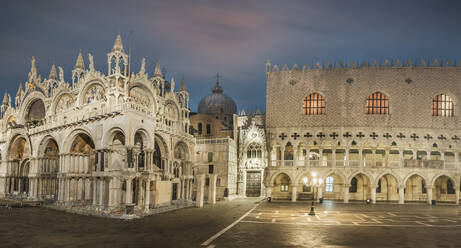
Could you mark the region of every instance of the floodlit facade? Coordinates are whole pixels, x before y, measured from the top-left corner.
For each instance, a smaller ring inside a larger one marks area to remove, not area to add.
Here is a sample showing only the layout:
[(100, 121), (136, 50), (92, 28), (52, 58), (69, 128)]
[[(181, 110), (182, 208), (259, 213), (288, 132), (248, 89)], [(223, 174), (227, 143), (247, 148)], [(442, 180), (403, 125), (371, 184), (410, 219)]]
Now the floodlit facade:
[[(434, 200), (458, 204), (460, 187), (460, 123), (461, 109), (457, 103), (461, 98), (461, 67), (449, 60), (442, 62), (435, 60), (428, 64), (424, 60), (416, 64), (409, 61), (402, 64), (398, 59), (391, 64), (387, 59), (382, 65), (377, 62), (345, 65), (341, 62), (336, 65), (329, 64), (324, 67), (320, 65), (288, 68), (285, 64), (281, 69), (266, 62), (267, 89), (266, 108), (266, 134), (268, 142), (268, 166), (266, 170), (265, 183), (269, 195), (275, 199), (310, 199), (313, 195), (318, 198), (340, 200), (347, 202), (354, 200), (394, 201), (402, 204), (406, 202), (430, 202)], [(318, 187), (312, 187), (313, 175), (322, 184)]]
[(26, 85), (21, 84), (15, 97), (6, 94), (1, 106), (0, 141), (1, 160), (0, 175), (0, 197), (25, 197), (31, 199), (56, 201), (57, 205), (86, 207), (90, 209), (118, 211), (129, 205), (143, 211), (181, 201), (186, 202), (192, 199), (193, 176), (191, 154), (195, 140), (189, 132), (189, 98), (184, 79), (176, 92), (174, 78), (167, 82), (157, 62), (152, 76), (148, 74), (145, 58), (138, 73), (128, 71), (128, 56), (124, 50), (121, 38), (118, 34), (112, 49), (107, 55), (107, 74), (94, 69), (93, 55), (88, 54), (88, 68), (80, 51), (72, 73), (72, 82), (65, 82), (63, 68), (53, 66), (48, 78), (42, 79), (38, 74), (34, 57)]

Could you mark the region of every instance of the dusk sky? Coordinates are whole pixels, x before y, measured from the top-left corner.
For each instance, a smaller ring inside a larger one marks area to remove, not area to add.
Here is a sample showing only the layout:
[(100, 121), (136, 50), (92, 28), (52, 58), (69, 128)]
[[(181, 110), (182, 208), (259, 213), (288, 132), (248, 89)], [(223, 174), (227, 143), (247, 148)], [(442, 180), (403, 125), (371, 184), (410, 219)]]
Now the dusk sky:
[(107, 53), (111, 50), (116, 34), (121, 33), (125, 49), (128, 52), (130, 30), (133, 31), (132, 68), (137, 73), (143, 56), (147, 59), (148, 72), (152, 75), (156, 60), (168, 69), (167, 79), (174, 77), (178, 83), (183, 73), (191, 96), (191, 109), (196, 111), (199, 100), (209, 93), (215, 82), (215, 75), (218, 71), (222, 76), (221, 82), (225, 93), (235, 99), (239, 109), (257, 108), (265, 109), (265, 84), (264, 65), (267, 58), (274, 64), (311, 64), (342, 60), (351, 61), (397, 59), (405, 60), (409, 58), (416, 60), (433, 58), (461, 60), (461, 3), (457, 1), (344, 1), (176, 1), (4, 1), (0, 10), (0, 89), (2, 93), (6, 90), (14, 97), (20, 82), (25, 82), (30, 68), (30, 58), (35, 55), (40, 75), (48, 77), (52, 63), (63, 67), (66, 81), (70, 81), (71, 74), (79, 49), (84, 53), (86, 66), (88, 63), (87, 54), (92, 52), (97, 69), (107, 74)]

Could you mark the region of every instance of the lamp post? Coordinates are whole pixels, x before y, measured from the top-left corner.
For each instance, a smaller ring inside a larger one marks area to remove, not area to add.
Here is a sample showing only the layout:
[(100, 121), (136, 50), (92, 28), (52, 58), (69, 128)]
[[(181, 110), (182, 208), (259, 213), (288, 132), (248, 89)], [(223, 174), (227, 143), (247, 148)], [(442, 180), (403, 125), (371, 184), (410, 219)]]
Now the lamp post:
[(312, 197), (312, 201), (311, 208), (309, 214), (311, 216), (315, 216), (315, 206), (314, 208), (315, 200), (314, 195), (316, 186), (317, 187), (319, 187), (322, 185), (323, 181), (322, 179), (318, 179), (316, 178), (316, 174), (314, 171), (312, 174), (312, 180), (309, 181), (308, 177), (304, 177), (303, 179), (303, 183), (307, 186), (309, 186), (313, 187)]

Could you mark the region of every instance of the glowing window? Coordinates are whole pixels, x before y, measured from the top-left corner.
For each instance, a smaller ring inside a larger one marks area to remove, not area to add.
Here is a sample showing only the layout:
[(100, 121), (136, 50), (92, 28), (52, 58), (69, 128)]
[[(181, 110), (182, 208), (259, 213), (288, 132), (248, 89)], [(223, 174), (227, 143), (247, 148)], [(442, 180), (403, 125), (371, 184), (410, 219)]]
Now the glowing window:
[(333, 192), (334, 190), (334, 178), (331, 176), (330, 176), (326, 178), (325, 183), (325, 191), (328, 192)]
[(432, 115), (435, 116), (445, 116), (450, 117), (454, 116), (454, 104), (452, 98), (444, 94), (439, 94), (433, 98), (432, 105)]
[(388, 97), (384, 94), (380, 92), (376, 92), (368, 96), (368, 97), (366, 101), (366, 114), (383, 115), (388, 115), (389, 113), (389, 101)]
[(305, 115), (324, 115), (325, 113), (325, 98), (321, 95), (317, 93), (312, 93), (304, 99), (303, 107), (303, 111)]

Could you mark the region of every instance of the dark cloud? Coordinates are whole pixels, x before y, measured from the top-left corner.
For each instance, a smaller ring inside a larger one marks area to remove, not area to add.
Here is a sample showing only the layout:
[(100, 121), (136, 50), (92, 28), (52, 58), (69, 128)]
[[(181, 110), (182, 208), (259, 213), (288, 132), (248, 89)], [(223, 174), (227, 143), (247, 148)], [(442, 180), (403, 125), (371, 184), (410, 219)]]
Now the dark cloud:
[(25, 82), (30, 66), (30, 57), (36, 55), (40, 74), (47, 77), (53, 61), (65, 69), (66, 78), (70, 80), (70, 72), (80, 49), (86, 54), (90, 51), (95, 57), (96, 68), (106, 72), (106, 53), (110, 51), (116, 33), (121, 31), (126, 49), (129, 43), (129, 32), (133, 30), (133, 69), (139, 69), (141, 57), (146, 57), (150, 71), (157, 60), (168, 69), (168, 76), (178, 78), (184, 73), (191, 95), (193, 110), (201, 97), (209, 93), (214, 81), (214, 76), (218, 71), (224, 76), (222, 82), (226, 93), (234, 97), (240, 108), (265, 108), (265, 87), (264, 64), (266, 58), (270, 58), (273, 63), (301, 64), (342, 60), (367, 60), (391, 58), (459, 58), (461, 38), (458, 25), (461, 21), (459, 13), (461, 5), (458, 1), (429, 1), (423, 0), (394, 1), (344, 0), (330, 1), (149, 1), (97, 1), (81, 0), (77, 1), (12, 1), (2, 4), (0, 11), (0, 81), (1, 89), (15, 94), (19, 82)]

